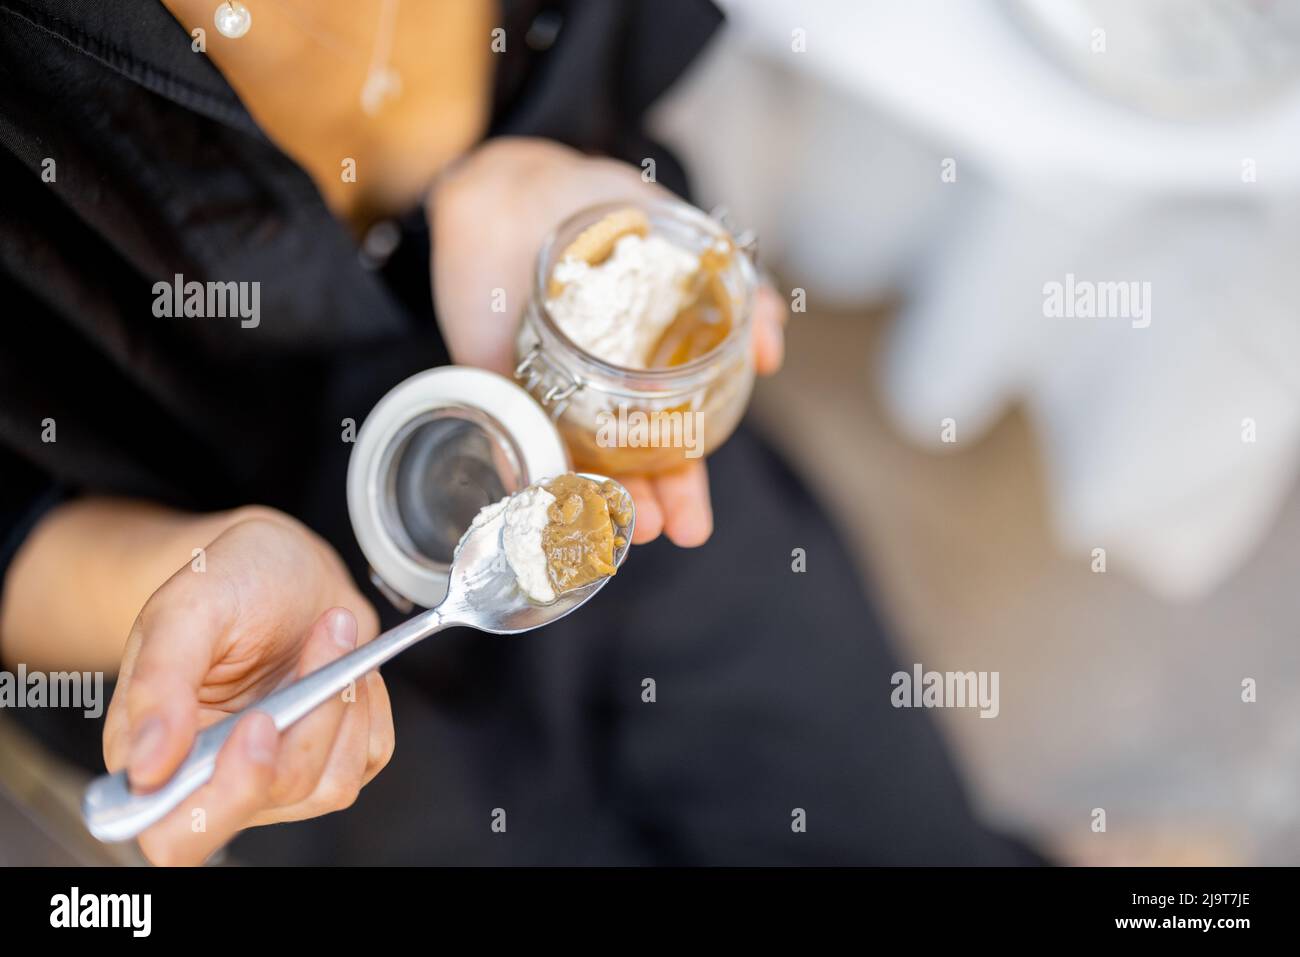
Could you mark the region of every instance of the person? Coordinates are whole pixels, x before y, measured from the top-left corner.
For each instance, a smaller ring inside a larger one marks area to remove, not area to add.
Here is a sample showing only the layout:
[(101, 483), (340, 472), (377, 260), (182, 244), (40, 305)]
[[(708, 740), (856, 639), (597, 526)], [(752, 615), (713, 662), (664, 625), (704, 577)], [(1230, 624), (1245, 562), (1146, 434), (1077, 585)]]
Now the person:
[[(200, 729), (365, 642), (399, 618), (372, 586), (348, 526), (342, 490), (349, 446), (340, 433), (407, 374), (452, 361), (509, 373), (514, 317), (492, 311), (494, 289), (521, 305), (540, 237), (578, 207), (687, 185), (674, 157), (641, 133), (641, 117), (719, 25), (718, 11), (702, 1), (536, 3), (248, 0), (135, 0), (107, 6), (0, 0), (3, 213), (0, 217), (0, 290), (11, 314), (0, 356), (0, 466), (4, 476), (0, 654), (31, 668), (115, 671), (118, 683), (103, 726), (103, 761), (146, 791), (166, 781)], [(1031, 862), (1033, 853), (977, 824), (931, 724), (887, 705), (892, 657), (842, 546), (802, 485), (762, 441), (744, 427), (709, 464), (724, 494), (712, 505), (703, 465), (661, 478), (622, 477), (637, 501), (636, 550), (628, 569), (583, 613), (521, 640), (450, 631), (415, 649), (282, 733), (257, 712), (244, 717), (221, 752), (213, 780), (139, 840), (156, 864), (198, 864), (231, 841), (240, 860), (286, 863)], [(155, 284), (174, 279), (257, 283), (257, 316), (168, 319), (153, 308)], [(755, 306), (756, 365), (769, 373), (781, 363), (783, 301), (768, 288)], [(213, 12), (254, 17), (248, 33), (229, 38), (212, 29)], [(31, 718), (50, 741), (84, 739), (44, 714)], [(805, 548), (811, 571), (792, 575), (790, 553)], [(642, 178), (642, 158), (654, 159), (658, 184)]]

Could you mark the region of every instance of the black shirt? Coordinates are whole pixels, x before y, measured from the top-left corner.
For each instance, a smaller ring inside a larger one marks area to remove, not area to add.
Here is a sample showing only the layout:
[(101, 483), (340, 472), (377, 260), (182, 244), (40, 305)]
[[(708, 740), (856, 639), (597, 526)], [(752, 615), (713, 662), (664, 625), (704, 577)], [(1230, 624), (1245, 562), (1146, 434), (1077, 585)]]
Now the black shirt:
[[(381, 272), (363, 266), (352, 234), (328, 211), (309, 177), (265, 136), (212, 64), (158, 0), (0, 0), (0, 562), (0, 574), (41, 510), (64, 495), (91, 492), (140, 496), (186, 509), (207, 510), (257, 502), (295, 513), (338, 546), (356, 573), (362, 569), (346, 516), (344, 419), (360, 423), (382, 394), (408, 374), (448, 361), (432, 315), (426, 228), (419, 210), (402, 220), (404, 241)], [(705, 0), (579, 0), (565, 4), (506, 3), (501, 14), (509, 52), (498, 59), (491, 134), (539, 135), (634, 161), (655, 156), (661, 181), (682, 191), (681, 168), (639, 132), (640, 116), (702, 46), (721, 18)], [(187, 282), (259, 282), (259, 323), (251, 329), (238, 318), (156, 317), (155, 285), (179, 275)]]

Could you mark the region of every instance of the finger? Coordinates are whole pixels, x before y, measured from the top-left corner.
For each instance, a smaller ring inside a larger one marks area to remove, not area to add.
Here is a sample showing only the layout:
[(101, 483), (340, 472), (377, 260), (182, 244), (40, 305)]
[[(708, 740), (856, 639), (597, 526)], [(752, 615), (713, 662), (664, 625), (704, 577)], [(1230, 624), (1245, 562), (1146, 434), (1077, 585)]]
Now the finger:
[(106, 768), (112, 773), (127, 766), (130, 746), (130, 720), (126, 703), (127, 691), (141, 645), (140, 630), (136, 624), (127, 640), (122, 661), (119, 667), (118, 680), (106, 713), (103, 737), (103, 750)]
[[(335, 695), (306, 715), (284, 733), (282, 751), (271, 795), (273, 804), (279, 807), (289, 807), (306, 799), (314, 790), (322, 774), (348, 707), (343, 695)], [(349, 610), (339, 607), (325, 612), (313, 626), (304, 645), (294, 678), (301, 678), (338, 659), (357, 647), (357, 620)]]
[(758, 288), (755, 301), (753, 340), (756, 370), (761, 376), (775, 373), (782, 365), (784, 354), (784, 334), (783, 327), (788, 316), (788, 312), (785, 302), (771, 286), (764, 284)]
[(618, 479), (632, 497), (636, 508), (636, 518), (632, 538), (632, 544), (643, 544), (657, 538), (663, 529), (663, 514), (651, 481), (643, 477), (628, 477)]
[(223, 589), (210, 587), (203, 578), (187, 568), (177, 573), (151, 597), (135, 623), (130, 643), (139, 646), (125, 678), (124, 701), (128, 730), (126, 765), (131, 786), (139, 790), (153, 790), (167, 780), (192, 746), (198, 720), (198, 694), (214, 658), (221, 637), (235, 617)]
[(199, 865), (231, 839), (268, 801), (281, 742), (271, 717), (255, 710), (240, 720), (219, 753), (211, 780), (161, 821), (142, 834), (139, 841), (141, 849), (149, 860), (160, 866)]
[(363, 784), (368, 755), (369, 724), (368, 682), (362, 678), (339, 696), (344, 703), (344, 714), (314, 785), (304, 798), (291, 804), (266, 808), (254, 818), (252, 824), (257, 825), (303, 820), (344, 809), (354, 803)]
[[(318, 790), (305, 801), (290, 808), (271, 809), (254, 820), (256, 825), (298, 820), (342, 809), (355, 801), (356, 791), (368, 784), (387, 766), (395, 751), (395, 737), (390, 700), (384, 681), (377, 670), (366, 674), (364, 681), (364, 695), (368, 702), (369, 733), (365, 752), (366, 758), (359, 782), (354, 790), (331, 793)], [(323, 778), (334, 776), (340, 768), (334, 763), (340, 746), (337, 742)], [(363, 699), (359, 698), (352, 708), (360, 707)]]
[[(385, 683), (377, 669), (365, 675), (365, 695), (368, 703), (369, 731), (366, 768), (364, 783), (368, 783), (387, 765), (395, 750), (395, 736), (390, 700)], [(369, 604), (363, 601), (362, 610), (358, 612), (358, 646), (366, 644), (378, 637), (379, 621)]]
[(368, 783), (388, 765), (395, 751), (395, 732), (391, 707), (391, 701), (384, 682), (379, 672), (375, 671), (367, 675), (370, 715), (370, 733), (368, 745), (368, 755), (364, 783)]
[(365, 781), (365, 773), (369, 755), (370, 724), (368, 698), (368, 683), (364, 680), (358, 680), (358, 700), (348, 705), (349, 709), (317, 786), (305, 803), (313, 816), (344, 810), (354, 803)]
[(713, 521), (706, 467), (700, 462), (695, 462), (679, 470), (654, 477), (653, 486), (663, 512), (664, 530), (671, 541), (682, 547), (696, 547), (705, 543), (712, 533)]

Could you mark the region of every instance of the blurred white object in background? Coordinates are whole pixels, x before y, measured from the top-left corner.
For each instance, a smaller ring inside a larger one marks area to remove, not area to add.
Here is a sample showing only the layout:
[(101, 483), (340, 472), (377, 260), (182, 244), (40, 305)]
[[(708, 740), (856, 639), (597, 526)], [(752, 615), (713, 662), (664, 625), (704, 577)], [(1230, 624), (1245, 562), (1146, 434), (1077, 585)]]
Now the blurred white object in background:
[(1045, 0), (1005, 0), (1023, 19), (1025, 26), (1049, 46), (1048, 52), (1093, 85), (1122, 101), (1140, 105), (1158, 114), (1194, 117), (1256, 108), (1265, 97), (1290, 93), (1300, 71), (1300, 5), (1287, 0)]
[[(1228, 577), (1257, 545), (1294, 481), (1300, 444), (1300, 269), (1300, 4), (1095, 0), (784, 2), (724, 2), (733, 29), (661, 116), (660, 130), (690, 161), (703, 200), (727, 204), (738, 221), (758, 227), (764, 256), (819, 307), (877, 300), (893, 287), (905, 292), (883, 378), (897, 426), (916, 441), (939, 449), (941, 419), (957, 420), (959, 445), (973, 441), (1014, 401), (1026, 402), (1044, 447), (1055, 523), (1065, 548), (1085, 554), (1097, 546), (1164, 596), (1195, 598)], [(1138, 327), (1126, 318), (1068, 319), (1045, 315), (1045, 286), (1071, 276), (1089, 283), (1150, 283), (1150, 325)]]
[(799, 69), (803, 61), (762, 52), (745, 28), (732, 22), (656, 117), (658, 131), (685, 158), (697, 193), (704, 204), (725, 203), (741, 226), (758, 230), (761, 256), (814, 293), (820, 306), (854, 305), (884, 298), (929, 239), (957, 197), (934, 187), (936, 158), (912, 133), (886, 120), (854, 91), (823, 82)]

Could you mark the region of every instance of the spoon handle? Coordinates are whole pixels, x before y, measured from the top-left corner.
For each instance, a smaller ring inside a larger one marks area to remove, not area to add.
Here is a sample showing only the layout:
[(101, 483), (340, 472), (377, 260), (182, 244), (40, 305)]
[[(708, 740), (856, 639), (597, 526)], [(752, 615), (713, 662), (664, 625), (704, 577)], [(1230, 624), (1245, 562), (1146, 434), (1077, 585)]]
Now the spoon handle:
[(269, 714), (280, 732), (412, 644), (453, 625), (435, 608), (416, 616), (339, 659), (279, 689), (262, 700), (198, 733), (191, 751), (172, 776), (160, 789), (147, 793), (132, 793), (124, 771), (95, 778), (86, 790), (82, 806), (83, 819), (91, 833), (101, 841), (116, 842), (135, 837), (179, 805), (181, 801), (211, 779), (218, 752), (241, 717), (251, 709)]

